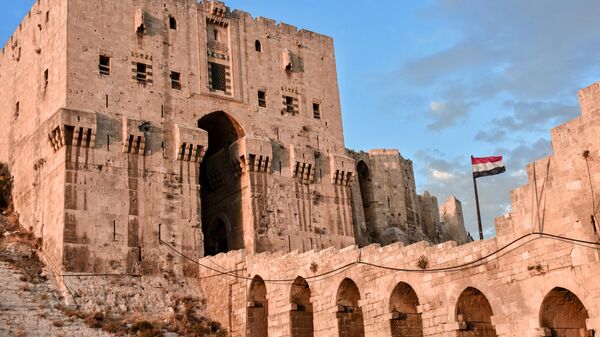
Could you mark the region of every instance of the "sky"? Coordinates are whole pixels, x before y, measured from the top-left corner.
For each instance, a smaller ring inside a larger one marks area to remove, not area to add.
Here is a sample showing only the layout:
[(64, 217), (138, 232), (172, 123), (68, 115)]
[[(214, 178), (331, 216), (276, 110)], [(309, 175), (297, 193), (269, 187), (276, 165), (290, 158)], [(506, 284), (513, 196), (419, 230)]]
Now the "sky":
[[(467, 230), (477, 237), (477, 227), (470, 162), (470, 156), (502, 155), (507, 169), (505, 174), (478, 179), (484, 233), (487, 238), (495, 234), (493, 219), (510, 211), (509, 191), (526, 183), (525, 164), (551, 154), (550, 129), (580, 115), (576, 91), (600, 80), (600, 63), (594, 61), (600, 53), (600, 20), (600, 0), (427, 0), (411, 1), (381, 0), (377, 1), (341, 0), (230, 0), (225, 3), (231, 7), (334, 37), (346, 147), (358, 150), (381, 148), (398, 148), (403, 157), (413, 160), (418, 193), (429, 191), (442, 203), (452, 194), (462, 201)], [(4, 44), (31, 6), (34, 0), (4, 0), (0, 5), (0, 43)]]

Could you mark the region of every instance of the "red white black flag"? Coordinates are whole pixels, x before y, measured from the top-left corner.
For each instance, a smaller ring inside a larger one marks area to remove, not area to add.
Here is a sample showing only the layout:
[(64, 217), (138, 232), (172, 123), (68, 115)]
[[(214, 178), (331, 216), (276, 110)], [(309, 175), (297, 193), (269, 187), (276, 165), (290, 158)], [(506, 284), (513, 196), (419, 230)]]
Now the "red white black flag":
[(502, 156), (495, 156), (493, 157), (483, 157), (479, 158), (475, 157), (471, 157), (472, 163), (472, 169), (474, 178), (499, 174), (505, 172), (505, 167), (502, 161)]

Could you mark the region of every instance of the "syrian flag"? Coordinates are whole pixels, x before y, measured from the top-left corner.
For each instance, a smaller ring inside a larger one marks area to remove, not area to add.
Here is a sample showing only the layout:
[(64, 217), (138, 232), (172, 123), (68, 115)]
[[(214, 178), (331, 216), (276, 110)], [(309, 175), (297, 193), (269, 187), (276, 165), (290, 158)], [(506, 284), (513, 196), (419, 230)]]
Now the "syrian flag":
[(505, 172), (505, 167), (502, 161), (502, 156), (484, 157), (479, 158), (471, 156), (472, 164), (473, 177), (476, 178), (485, 176), (496, 175)]

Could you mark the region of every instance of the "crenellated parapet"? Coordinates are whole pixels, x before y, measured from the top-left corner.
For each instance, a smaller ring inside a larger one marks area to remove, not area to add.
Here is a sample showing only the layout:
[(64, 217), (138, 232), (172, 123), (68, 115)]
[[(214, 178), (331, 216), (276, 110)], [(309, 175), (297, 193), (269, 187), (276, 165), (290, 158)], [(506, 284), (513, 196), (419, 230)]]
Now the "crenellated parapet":
[[(278, 335), (298, 325), (294, 318), (296, 283), (306, 282), (304, 288), (310, 291), (311, 320), (314, 324), (314, 336), (336, 336), (347, 329), (348, 320), (352, 320), (351, 331), (364, 328), (365, 336), (399, 336), (393, 331), (406, 331), (419, 332), (418, 336), (462, 336), (475, 326), (496, 336), (510, 335), (518, 332), (523, 336), (540, 336), (538, 332), (553, 331), (540, 315), (552, 314), (552, 304), (547, 301), (548, 296), (555, 296), (557, 286), (570, 296), (571, 301), (579, 301), (589, 314), (589, 318), (582, 321), (588, 327), (579, 329), (586, 337), (599, 322), (600, 307), (591, 299), (598, 294), (593, 271), (598, 267), (593, 248), (577, 248), (577, 243), (546, 237), (528, 237), (506, 246), (500, 246), (495, 239), (472, 242), (459, 246), (452, 241), (437, 245), (421, 242), (407, 246), (397, 243), (381, 247), (375, 244), (362, 248), (351, 246), (341, 249), (328, 248), (318, 251), (250, 254), (240, 250), (199, 259), (202, 289), (207, 296), (207, 308), (219, 322), (231, 322), (232, 336), (243, 336), (247, 329), (256, 329), (252, 308), (246, 306), (246, 300), (252, 296), (253, 284), (263, 284), (266, 291), (264, 306), (270, 308), (265, 318), (269, 334)], [(229, 297), (224, 302), (221, 290), (225, 284), (231, 293), (242, 295)], [(570, 268), (578, 268), (583, 272), (573, 280)], [(354, 295), (347, 296), (347, 283), (356, 288)], [(222, 274), (202, 266), (219, 266)], [(228, 312), (236, 312), (235, 319), (231, 321)], [(409, 294), (413, 299), (402, 302)], [(527, 294), (526, 300), (521, 296)]]

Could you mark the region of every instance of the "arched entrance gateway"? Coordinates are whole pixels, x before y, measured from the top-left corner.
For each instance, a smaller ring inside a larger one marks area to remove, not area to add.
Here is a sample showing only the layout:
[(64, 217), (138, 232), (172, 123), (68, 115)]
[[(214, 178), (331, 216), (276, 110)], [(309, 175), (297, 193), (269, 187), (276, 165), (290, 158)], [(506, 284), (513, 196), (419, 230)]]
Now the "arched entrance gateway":
[(208, 148), (200, 166), (201, 208), (202, 229), (204, 236), (204, 243), (205, 255), (214, 255), (231, 250), (244, 248), (243, 233), (242, 200), (242, 168), (237, 152), (231, 150), (231, 146), (244, 136), (244, 132), (240, 125), (230, 116), (224, 112), (218, 111), (204, 116), (198, 122), (198, 127), (208, 132)]
[(457, 317), (456, 318), (460, 325), (460, 329), (457, 333), (457, 337), (497, 337), (495, 329), (491, 323), (492, 309), (485, 295), (477, 289), (469, 287), (462, 292), (457, 303), (456, 313)]
[(541, 306), (540, 315), (540, 326), (553, 336), (560, 337), (593, 337), (593, 332), (587, 330), (586, 321), (589, 318), (587, 310), (577, 296), (567, 289), (557, 287), (552, 290), (545, 298)]
[(337, 294), (337, 300), (338, 310), (336, 315), (338, 323), (338, 337), (365, 337), (362, 308), (359, 305), (360, 297), (360, 293), (358, 288), (354, 282), (350, 278), (345, 278), (340, 285)]
[(421, 314), (418, 312), (417, 307), (420, 304), (416, 293), (409, 284), (401, 282), (393, 290), (390, 300), (390, 313), (393, 315), (390, 321), (391, 329), (391, 337), (423, 337), (423, 330)]

